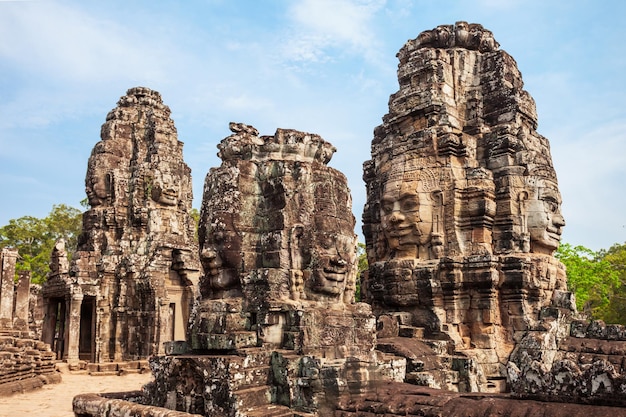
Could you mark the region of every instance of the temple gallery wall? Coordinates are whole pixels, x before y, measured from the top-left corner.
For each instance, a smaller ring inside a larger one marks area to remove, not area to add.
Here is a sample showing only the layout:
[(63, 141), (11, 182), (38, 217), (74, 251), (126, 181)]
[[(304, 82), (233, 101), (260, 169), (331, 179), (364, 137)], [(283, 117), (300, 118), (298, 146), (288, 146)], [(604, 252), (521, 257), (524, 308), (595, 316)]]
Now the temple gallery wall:
[[(85, 184), (90, 208), (83, 214), (83, 230), (70, 263), (62, 240), (53, 248), (50, 276), (41, 291), (43, 313), (40, 347), (45, 354), (69, 362), (71, 369), (92, 372), (141, 372), (149, 367), (154, 377), (141, 393), (85, 394), (73, 399), (76, 416), (284, 416), (467, 415), (468, 400), (475, 415), (626, 415), (626, 331), (622, 326), (586, 321), (576, 310), (573, 295), (568, 291), (564, 266), (554, 257), (565, 221), (548, 139), (537, 133), (537, 113), (514, 59), (500, 48), (492, 33), (478, 24), (459, 22), (422, 32), (398, 51), (398, 91), (391, 95), (388, 110), (371, 141), (371, 158), (362, 165), (367, 198), (362, 217), (369, 268), (357, 278), (355, 221), (346, 176), (327, 165), (336, 149), (319, 135), (279, 127), (273, 135), (261, 135), (252, 125), (230, 123), (231, 134), (218, 145), (221, 164), (206, 175), (198, 230), (191, 216), (191, 177), (170, 112), (158, 92), (142, 87), (130, 88), (108, 115), (88, 162)], [(6, 314), (4, 277), (0, 297), (0, 321), (6, 333), (26, 326), (22, 301), (14, 316)], [(360, 281), (361, 302), (355, 302), (356, 281)], [(3, 251), (3, 267), (15, 254)]]

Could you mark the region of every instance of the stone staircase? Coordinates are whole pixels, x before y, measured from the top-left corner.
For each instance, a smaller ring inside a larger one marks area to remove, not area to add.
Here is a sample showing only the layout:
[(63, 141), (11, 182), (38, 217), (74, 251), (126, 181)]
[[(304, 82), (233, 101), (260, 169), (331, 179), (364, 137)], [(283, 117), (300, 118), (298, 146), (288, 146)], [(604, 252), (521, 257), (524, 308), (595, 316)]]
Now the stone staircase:
[(270, 359), (271, 353), (261, 348), (249, 348), (241, 350), (242, 357), (231, 363), (231, 373), (233, 377), (231, 383), (232, 397), (235, 401), (235, 408), (240, 415), (255, 417), (294, 417), (294, 412), (287, 406), (276, 404), (276, 387), (271, 385), (270, 376)]
[(501, 392), (503, 388), (503, 381), (495, 379), (487, 379), (482, 375), (474, 359), (469, 355), (455, 351), (454, 343), (445, 337), (437, 338), (432, 337), (426, 338), (424, 328), (401, 324), (396, 328), (387, 333), (395, 336), (379, 338), (377, 344), (377, 350), (406, 359), (406, 371), (405, 382), (417, 385), (457, 392), (471, 392), (475, 391), (488, 392)]

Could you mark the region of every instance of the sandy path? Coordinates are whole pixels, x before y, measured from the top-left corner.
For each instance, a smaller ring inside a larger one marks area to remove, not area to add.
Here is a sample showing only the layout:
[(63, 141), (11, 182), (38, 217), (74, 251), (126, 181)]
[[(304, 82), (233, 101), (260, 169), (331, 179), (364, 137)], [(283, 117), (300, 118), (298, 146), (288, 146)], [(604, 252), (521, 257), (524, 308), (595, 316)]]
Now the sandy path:
[(57, 384), (44, 385), (41, 389), (8, 397), (0, 397), (0, 417), (75, 417), (72, 408), (72, 400), (75, 395), (82, 393), (116, 392), (138, 390), (144, 384), (150, 381), (151, 373), (141, 374), (130, 374), (122, 376), (93, 376), (62, 373), (62, 381)]

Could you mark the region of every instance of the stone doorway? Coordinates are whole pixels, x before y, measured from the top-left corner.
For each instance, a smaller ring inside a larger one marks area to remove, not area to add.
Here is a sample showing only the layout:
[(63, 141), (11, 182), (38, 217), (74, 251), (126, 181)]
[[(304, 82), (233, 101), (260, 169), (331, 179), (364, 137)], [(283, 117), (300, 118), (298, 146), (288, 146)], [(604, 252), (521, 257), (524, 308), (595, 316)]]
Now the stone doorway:
[(79, 359), (91, 362), (95, 361), (94, 354), (94, 339), (93, 335), (95, 334), (95, 297), (91, 296), (85, 296), (81, 306), (80, 322), (79, 345)]
[(50, 317), (45, 327), (42, 332), (44, 341), (50, 345), (53, 352), (55, 352), (57, 358), (63, 358), (66, 352), (65, 348), (66, 332), (66, 318), (67, 306), (64, 298), (51, 298), (49, 302), (48, 313)]
[(170, 270), (169, 275), (166, 279), (166, 287), (168, 304), (166, 313), (167, 317), (164, 323), (165, 326), (162, 332), (163, 341), (185, 340), (186, 336), (186, 325), (188, 321), (192, 302), (193, 302), (193, 288), (191, 283), (174, 270)]

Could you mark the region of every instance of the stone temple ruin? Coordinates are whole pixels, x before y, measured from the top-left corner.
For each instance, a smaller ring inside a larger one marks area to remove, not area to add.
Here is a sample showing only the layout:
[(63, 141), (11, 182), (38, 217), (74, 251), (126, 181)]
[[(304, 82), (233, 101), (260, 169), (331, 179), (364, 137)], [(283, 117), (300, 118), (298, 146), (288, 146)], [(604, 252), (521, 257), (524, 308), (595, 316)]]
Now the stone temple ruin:
[(36, 332), (32, 330), (30, 325), (33, 321), (30, 298), (30, 271), (20, 271), (17, 283), (15, 283), (16, 262), (19, 255), (17, 249), (3, 248), (0, 252), (0, 396), (8, 395), (40, 387), (48, 383), (56, 383), (60, 381), (60, 377), (55, 371), (55, 354), (51, 351), (50, 346), (38, 339)]
[(190, 174), (169, 111), (157, 93), (146, 88), (131, 88), (109, 115), (89, 161), (86, 184), (90, 208), (85, 214), (78, 250), (69, 263), (63, 242), (58, 242), (52, 256), (50, 277), (43, 289), (45, 312), (43, 338), (63, 360), (95, 372), (141, 369), (149, 356), (154, 379), (142, 392), (78, 395), (73, 404), (76, 416), (405, 416), (530, 415), (545, 416), (626, 415), (626, 329), (578, 317), (563, 265), (554, 258), (564, 221), (560, 211), (561, 200), (547, 139), (538, 134), (534, 101), (525, 90), (515, 62), (481, 25), (459, 22), (426, 31), (399, 50), (399, 90), (390, 97), (388, 113), (374, 132), (371, 159), (363, 165), (368, 199), (362, 215), (369, 268), (361, 277), (362, 303), (353, 300), (357, 283), (354, 220), (346, 177), (327, 165), (336, 149), (318, 135), (279, 128), (273, 136), (262, 136), (250, 125), (231, 123), (231, 134), (218, 145), (221, 164), (206, 176), (197, 244), (192, 223)]
[(118, 106), (109, 113), (101, 131), (101, 139), (95, 146), (89, 159), (85, 183), (90, 209), (83, 214), (83, 231), (79, 238), (78, 249), (69, 265), (63, 242), (57, 242), (52, 258), (50, 275), (43, 289), (45, 315), (42, 339), (51, 345), (58, 357), (79, 367), (79, 361), (100, 364), (99, 368), (92, 366), (90, 370), (106, 372), (137, 369), (148, 364), (144, 362), (150, 355), (164, 354), (163, 341), (184, 340), (192, 304), (196, 296), (200, 269), (193, 220), (190, 216), (192, 197), (190, 170), (182, 158), (182, 143), (178, 139), (169, 108), (163, 104), (159, 93), (145, 88), (133, 88), (118, 102)]

